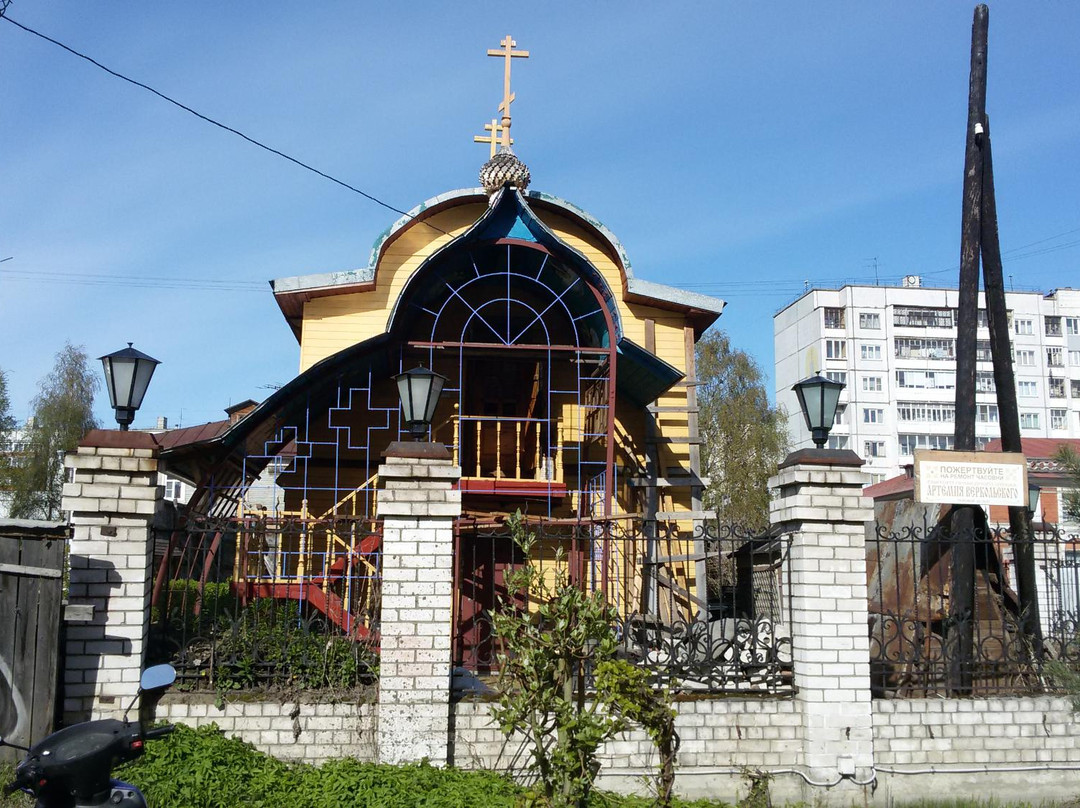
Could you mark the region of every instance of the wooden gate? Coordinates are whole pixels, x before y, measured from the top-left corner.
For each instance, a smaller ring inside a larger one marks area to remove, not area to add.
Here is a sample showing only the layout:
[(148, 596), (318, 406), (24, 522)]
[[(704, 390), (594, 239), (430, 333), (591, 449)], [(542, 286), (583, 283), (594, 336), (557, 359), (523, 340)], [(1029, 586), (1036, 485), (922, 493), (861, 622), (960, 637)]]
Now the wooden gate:
[[(22, 520), (0, 520), (0, 735), (14, 743), (29, 745), (52, 732), (58, 670), (64, 553), (68, 527), (63, 523)], [(16, 750), (0, 746), (0, 762), (13, 761), (22, 755)]]

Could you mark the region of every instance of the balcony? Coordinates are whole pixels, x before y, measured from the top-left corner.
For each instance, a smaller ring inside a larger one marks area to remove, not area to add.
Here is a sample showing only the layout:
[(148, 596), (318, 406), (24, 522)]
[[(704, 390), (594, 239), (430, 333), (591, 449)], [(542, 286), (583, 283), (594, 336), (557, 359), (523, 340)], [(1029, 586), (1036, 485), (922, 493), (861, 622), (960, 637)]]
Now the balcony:
[(553, 424), (548, 420), (540, 418), (454, 415), (435, 430), (436, 440), (447, 443), (452, 449), (454, 463), (462, 468), (460, 488), (464, 494), (507, 494), (563, 497), (567, 494), (564, 476), (565, 436), (560, 420)]

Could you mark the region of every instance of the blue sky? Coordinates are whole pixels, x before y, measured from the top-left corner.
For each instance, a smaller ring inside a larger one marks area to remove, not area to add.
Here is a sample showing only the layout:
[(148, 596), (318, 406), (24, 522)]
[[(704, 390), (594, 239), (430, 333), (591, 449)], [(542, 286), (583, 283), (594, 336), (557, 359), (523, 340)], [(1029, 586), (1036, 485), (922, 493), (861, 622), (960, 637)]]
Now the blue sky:
[[(90, 3), (14, 0), (8, 16), (404, 210), (440, 192), (474, 185), (487, 148), (472, 142), (501, 99), (501, 62), (483, 55), (509, 32), (532, 57), (514, 62), (514, 149), (532, 170), (533, 186), (588, 209), (622, 240), (639, 277), (721, 296), (730, 302), (719, 324), (772, 375), (772, 314), (811, 286), (924, 274), (927, 283), (955, 284), (972, 7), (970, 2), (450, 3), (272, 2)], [(0, 323), (0, 367), (7, 371), (15, 416), (25, 418), (37, 385), (66, 339), (97, 357), (131, 342), (162, 361), (135, 426), (165, 414), (173, 425), (217, 419), (231, 402), (263, 397), (296, 374), (299, 350), (265, 283), (271, 278), (365, 266), (372, 241), (397, 215), (242, 141), (0, 20), (0, 259)], [(1027, 290), (1080, 285), (1080, 89), (1080, 5), (1062, 2), (991, 4), (988, 90), (1006, 282)], [(113, 424), (104, 391), (96, 403), (100, 420)]]

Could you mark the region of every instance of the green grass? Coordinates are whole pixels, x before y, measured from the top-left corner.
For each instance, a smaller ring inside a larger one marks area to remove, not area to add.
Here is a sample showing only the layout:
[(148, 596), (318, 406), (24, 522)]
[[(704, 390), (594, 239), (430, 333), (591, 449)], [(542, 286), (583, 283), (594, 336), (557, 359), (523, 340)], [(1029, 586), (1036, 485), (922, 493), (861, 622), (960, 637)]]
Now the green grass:
[[(31, 808), (33, 801), (30, 797), (17, 793), (5, 798), (0, 791), (0, 808)], [(14, 765), (5, 763), (0, 763), (0, 787), (12, 781), (14, 776)]]
[[(332, 760), (318, 767), (283, 763), (234, 738), (227, 738), (211, 726), (194, 729), (178, 724), (177, 731), (164, 740), (147, 744), (148, 753), (141, 759), (118, 769), (115, 775), (142, 788), (151, 808), (513, 808), (530, 804), (528, 791), (504, 777), (490, 772), (438, 768), (428, 765), (386, 766), (345, 759)], [(992, 799), (897, 802), (898, 808), (1072, 808), (1077, 803), (1004, 803)], [(597, 792), (590, 801), (591, 808), (649, 808), (652, 800)], [(707, 800), (675, 801), (676, 808), (732, 808), (725, 803)], [(22, 794), (0, 799), (0, 808), (31, 808), (32, 800)], [(0, 784), (10, 782), (14, 770), (10, 764), (0, 764)]]

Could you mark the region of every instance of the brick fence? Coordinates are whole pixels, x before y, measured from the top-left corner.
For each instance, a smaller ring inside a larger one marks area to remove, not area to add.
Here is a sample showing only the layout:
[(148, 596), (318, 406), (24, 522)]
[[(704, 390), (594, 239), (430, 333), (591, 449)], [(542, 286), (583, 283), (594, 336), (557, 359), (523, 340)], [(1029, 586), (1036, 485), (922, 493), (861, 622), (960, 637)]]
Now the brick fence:
[[(697, 695), (676, 701), (680, 739), (676, 787), (682, 794), (733, 800), (746, 791), (748, 770), (768, 772), (774, 799), (836, 804), (864, 801), (883, 804), (922, 797), (994, 797), (1002, 801), (1070, 798), (1080, 763), (1080, 737), (1069, 703), (1059, 698), (874, 700), (870, 698), (865, 530), (873, 515), (861, 492), (868, 481), (853, 453), (797, 453), (789, 457), (770, 484), (778, 492), (772, 511), (775, 526), (792, 536), (788, 586), (792, 594), (791, 634), (795, 695), (786, 697), (718, 698)], [(380, 467), (379, 511), (384, 527), (381, 677), (376, 704), (331, 704), (308, 699), (283, 703), (235, 702), (218, 709), (205, 698), (171, 693), (159, 707), (159, 717), (195, 725), (211, 722), (280, 757), (315, 762), (342, 755), (392, 762), (429, 758), (436, 764), (508, 770), (523, 768), (529, 756), (516, 738), (505, 739), (490, 718), (490, 704), (481, 700), (451, 701), (452, 520), (460, 513), (460, 496), (453, 484), (460, 472), (448, 458), (407, 446)], [(94, 606), (91, 622), (69, 628), (66, 716), (115, 714), (134, 690), (145, 646), (151, 547), (148, 527), (159, 492), (154, 483), (157, 450), (130, 433), (109, 433), (70, 457), (75, 479), (65, 491), (74, 527), (71, 601)], [(642, 732), (629, 732), (604, 748), (601, 786), (637, 791), (656, 762), (651, 744)]]

